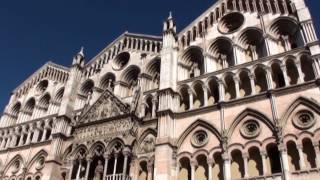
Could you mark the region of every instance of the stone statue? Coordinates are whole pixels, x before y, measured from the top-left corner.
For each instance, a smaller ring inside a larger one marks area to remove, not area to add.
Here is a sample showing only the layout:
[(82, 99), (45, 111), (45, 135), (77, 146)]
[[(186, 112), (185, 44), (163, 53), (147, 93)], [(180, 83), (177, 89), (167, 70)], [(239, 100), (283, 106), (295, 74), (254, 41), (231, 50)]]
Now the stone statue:
[(101, 180), (104, 178), (102, 178), (104, 170), (104, 168), (102, 164), (102, 161), (100, 160), (99, 159), (98, 164), (95, 169), (94, 173), (94, 177), (93, 180)]

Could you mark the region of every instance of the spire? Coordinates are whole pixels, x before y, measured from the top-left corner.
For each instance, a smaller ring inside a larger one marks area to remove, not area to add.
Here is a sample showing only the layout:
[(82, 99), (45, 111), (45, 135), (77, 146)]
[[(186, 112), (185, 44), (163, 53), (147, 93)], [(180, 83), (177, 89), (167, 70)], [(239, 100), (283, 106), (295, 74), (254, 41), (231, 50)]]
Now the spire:
[(71, 64), (76, 65), (84, 66), (84, 58), (85, 60), (84, 51), (84, 47), (81, 47), (80, 51), (75, 55), (73, 59), (73, 63)]
[(172, 11), (170, 11), (169, 14), (168, 20), (172, 19)]
[(176, 32), (176, 25), (173, 18), (172, 14), (172, 10), (171, 12), (170, 10), (168, 18), (165, 20), (163, 28), (164, 32), (169, 32), (169, 31), (175, 34)]
[(82, 55), (80, 56), (84, 57), (84, 47), (82, 45), (80, 51), (78, 54), (78, 55)]

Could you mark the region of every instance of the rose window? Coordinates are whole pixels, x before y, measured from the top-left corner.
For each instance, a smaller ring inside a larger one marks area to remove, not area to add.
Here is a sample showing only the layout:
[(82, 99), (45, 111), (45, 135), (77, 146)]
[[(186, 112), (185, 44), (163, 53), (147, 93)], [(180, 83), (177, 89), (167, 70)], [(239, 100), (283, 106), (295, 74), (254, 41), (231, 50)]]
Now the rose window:
[(240, 129), (242, 136), (243, 136), (247, 138), (254, 138), (258, 136), (260, 132), (260, 126), (258, 122), (254, 120), (250, 120), (246, 122), (242, 125), (241, 131)]
[(208, 141), (208, 136), (207, 132), (206, 132), (202, 130), (195, 132), (192, 137), (191, 142), (193, 146), (197, 147), (201, 147), (206, 145)]

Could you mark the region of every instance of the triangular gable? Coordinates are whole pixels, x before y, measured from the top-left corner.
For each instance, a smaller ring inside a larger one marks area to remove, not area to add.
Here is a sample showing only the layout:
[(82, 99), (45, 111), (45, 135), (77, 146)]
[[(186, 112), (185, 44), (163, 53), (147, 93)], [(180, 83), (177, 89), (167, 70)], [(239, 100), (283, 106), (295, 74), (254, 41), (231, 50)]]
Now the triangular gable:
[(95, 103), (88, 108), (84, 108), (84, 112), (80, 115), (79, 122), (77, 123), (83, 123), (101, 120), (123, 115), (128, 114), (130, 114), (130, 107), (122, 102), (122, 101), (115, 96), (112, 92), (107, 89), (101, 95)]

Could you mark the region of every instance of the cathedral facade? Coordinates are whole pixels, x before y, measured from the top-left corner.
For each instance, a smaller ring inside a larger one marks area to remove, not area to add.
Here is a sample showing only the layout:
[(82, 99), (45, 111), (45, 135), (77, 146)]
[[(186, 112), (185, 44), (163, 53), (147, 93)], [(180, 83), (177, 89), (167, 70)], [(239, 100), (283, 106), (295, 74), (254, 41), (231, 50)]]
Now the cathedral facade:
[(91, 60), (86, 63), (83, 49), (70, 60), (70, 68), (49, 62), (28, 78), (12, 92), (10, 100), (4, 110), (0, 123), (0, 180), (235, 180), (291, 180), (320, 179), (320, 47), (309, 10), (304, 0), (219, 0), (211, 7), (181, 31), (177, 33), (175, 21), (171, 14), (163, 23), (163, 34), (159, 36), (136, 34), (126, 32), (111, 43)]

